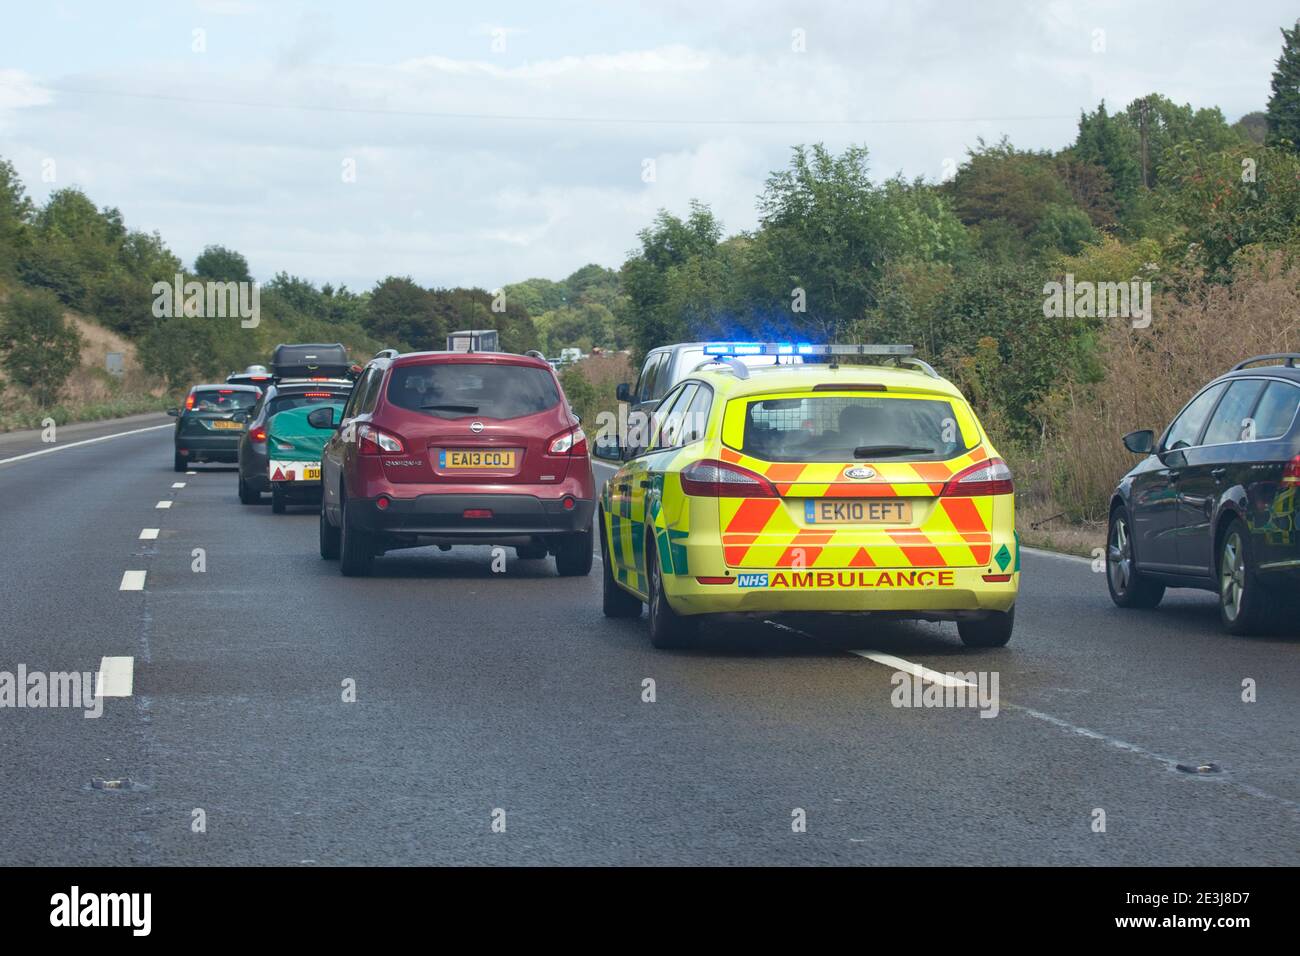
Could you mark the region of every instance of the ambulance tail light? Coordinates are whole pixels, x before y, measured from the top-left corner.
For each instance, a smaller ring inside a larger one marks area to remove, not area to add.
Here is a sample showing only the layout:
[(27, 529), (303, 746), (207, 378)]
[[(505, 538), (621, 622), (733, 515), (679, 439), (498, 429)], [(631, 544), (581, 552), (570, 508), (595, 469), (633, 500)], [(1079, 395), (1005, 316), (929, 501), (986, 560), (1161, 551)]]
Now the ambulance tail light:
[(1014, 494), (1014, 488), (1011, 471), (1001, 458), (993, 458), (986, 461), (975, 464), (954, 475), (947, 483), (940, 494), (945, 497), (960, 497)]
[(683, 492), (688, 495), (702, 497), (778, 497), (775, 487), (763, 476), (737, 465), (715, 460), (704, 459), (691, 463), (681, 472), (680, 477)]

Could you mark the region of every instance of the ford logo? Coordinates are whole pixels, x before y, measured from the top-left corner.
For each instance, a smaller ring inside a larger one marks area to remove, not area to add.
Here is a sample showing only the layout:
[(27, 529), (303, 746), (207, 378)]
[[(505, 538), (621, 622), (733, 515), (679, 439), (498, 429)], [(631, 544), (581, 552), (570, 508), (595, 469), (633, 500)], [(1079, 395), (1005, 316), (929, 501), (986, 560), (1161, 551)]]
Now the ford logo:
[(484, 428), (483, 422), (479, 421), (475, 421), (470, 424), (470, 429), (473, 433), (477, 434), (482, 432)]
[(856, 466), (848, 468), (843, 472), (846, 478), (858, 480), (864, 480), (872, 478), (876, 476), (875, 470), (869, 467)]

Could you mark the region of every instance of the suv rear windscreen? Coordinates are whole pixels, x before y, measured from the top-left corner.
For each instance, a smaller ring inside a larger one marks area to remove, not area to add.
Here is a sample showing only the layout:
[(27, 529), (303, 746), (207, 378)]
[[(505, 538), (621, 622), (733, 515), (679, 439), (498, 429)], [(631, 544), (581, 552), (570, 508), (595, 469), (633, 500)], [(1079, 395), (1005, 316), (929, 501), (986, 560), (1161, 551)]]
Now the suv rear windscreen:
[(192, 395), (193, 403), (188, 403), (192, 411), (213, 412), (230, 412), (250, 408), (256, 403), (260, 393), (252, 391), (213, 389), (196, 391)]
[(498, 419), (511, 419), (538, 413), (557, 406), (560, 397), (553, 378), (547, 370), (530, 366), (440, 362), (435, 364), (398, 367), (392, 371), (386, 394), (387, 401), (399, 407), (449, 419), (471, 416)]
[(347, 400), (350, 390), (332, 391), (323, 390), (305, 393), (287, 394), (278, 394), (271, 399), (267, 411), (268, 417), (283, 411), (315, 404), (332, 401), (342, 402)]
[(764, 399), (747, 403), (742, 451), (751, 456), (773, 462), (880, 460), (945, 460), (967, 450), (950, 401), (939, 399), (883, 398), (870, 395)]

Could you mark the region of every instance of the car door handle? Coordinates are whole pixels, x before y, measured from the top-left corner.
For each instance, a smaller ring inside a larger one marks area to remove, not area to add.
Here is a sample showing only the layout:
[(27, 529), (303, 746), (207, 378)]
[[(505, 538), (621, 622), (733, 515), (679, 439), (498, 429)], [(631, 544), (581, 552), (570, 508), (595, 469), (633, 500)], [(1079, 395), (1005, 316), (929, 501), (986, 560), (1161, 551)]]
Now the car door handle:
[(1221, 480), (1228, 470), (1225, 468), (1216, 468), (1211, 471), (1211, 475), (1217, 480)]
[(649, 480), (640, 480), (639, 483), (639, 487), (643, 489), (648, 489), (653, 487), (653, 481)]
[(615, 485), (619, 491), (631, 491), (631, 484), (627, 482), (622, 482)]
[(1167, 475), (1167, 481), (1170, 483), (1176, 482), (1181, 474), (1177, 471), (1170, 471)]

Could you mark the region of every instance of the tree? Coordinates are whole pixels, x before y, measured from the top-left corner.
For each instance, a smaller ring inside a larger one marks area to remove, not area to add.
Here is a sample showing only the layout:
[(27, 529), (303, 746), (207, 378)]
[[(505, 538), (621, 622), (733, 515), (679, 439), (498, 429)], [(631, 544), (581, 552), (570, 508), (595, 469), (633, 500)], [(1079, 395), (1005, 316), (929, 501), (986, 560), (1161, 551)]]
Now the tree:
[(1253, 111), (1242, 116), (1232, 127), (1244, 141), (1260, 145), (1265, 144), (1268, 136), (1268, 123), (1267, 114), (1262, 111)]
[(10, 161), (0, 159), (0, 271), (9, 272), (17, 251), (20, 239), (33, 213), (34, 208), (26, 193), (24, 185)]
[(430, 293), (408, 277), (389, 276), (377, 284), (371, 293), (364, 320), (367, 331), (377, 339), (397, 348), (410, 347), (419, 349), (444, 348), (447, 329), (434, 314), (434, 303)]
[(1283, 50), (1277, 62), (1271, 81), (1272, 92), (1267, 106), (1268, 144), (1287, 148), (1300, 152), (1300, 21), (1290, 30), (1282, 28), (1281, 32), (1284, 40)]
[(194, 274), (201, 279), (225, 282), (251, 282), (252, 278), (246, 258), (240, 253), (219, 245), (208, 245), (194, 261)]
[(56, 296), (45, 290), (15, 293), (4, 306), (0, 319), (0, 348), (4, 349), (3, 365), (10, 380), (29, 391), (36, 402), (45, 408), (55, 403), (59, 391), (80, 360), (81, 338), (77, 330), (64, 319), (63, 309)]

